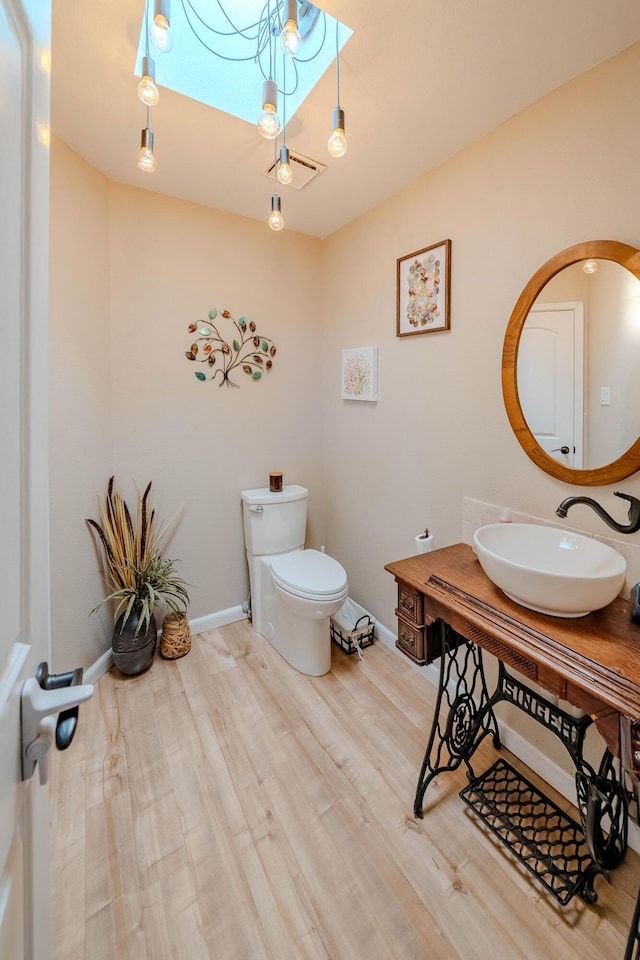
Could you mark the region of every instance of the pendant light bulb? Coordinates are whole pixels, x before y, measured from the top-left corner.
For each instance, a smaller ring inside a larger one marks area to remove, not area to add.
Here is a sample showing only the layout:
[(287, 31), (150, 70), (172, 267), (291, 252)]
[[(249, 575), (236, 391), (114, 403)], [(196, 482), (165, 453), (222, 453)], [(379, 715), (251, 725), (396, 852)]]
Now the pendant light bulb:
[(276, 112), (277, 104), (277, 88), (275, 82), (270, 79), (263, 82), (262, 112), (259, 117), (257, 123), (258, 130), (265, 139), (274, 139), (279, 135), (281, 128), (281, 122)]
[(157, 162), (153, 151), (154, 133), (147, 127), (141, 131), (141, 147), (137, 157), (137, 165), (140, 170), (147, 173), (152, 173), (156, 170)]
[(279, 135), (281, 128), (281, 123), (279, 118), (273, 109), (265, 109), (260, 115), (257, 122), (257, 126), (260, 133), (265, 139), (274, 139)]
[(344, 111), (338, 107), (334, 110), (333, 119), (333, 131), (328, 141), (328, 150), (331, 156), (338, 158), (342, 157), (347, 151), (347, 142), (345, 134), (345, 118)]
[(273, 194), (271, 203), (272, 211), (268, 221), (269, 227), (274, 231), (282, 230), (285, 224), (281, 211), (281, 202), (280, 198), (277, 194)]
[(155, 0), (154, 5), (154, 15), (153, 20), (149, 27), (149, 34), (150, 40), (155, 50), (161, 54), (169, 53), (173, 47), (173, 35), (170, 26), (170, 4), (169, 0)]
[(294, 57), (298, 52), (302, 43), (302, 39), (298, 27), (297, 0), (287, 0), (286, 7), (286, 19), (280, 37), (285, 52)]
[(155, 65), (153, 59), (145, 56), (142, 60), (142, 77), (137, 87), (138, 96), (142, 103), (149, 107), (156, 106), (159, 100), (159, 92), (155, 82)]
[(290, 154), (287, 147), (283, 146), (280, 151), (280, 163), (277, 172), (277, 178), (280, 183), (287, 185), (293, 181), (293, 174), (290, 163)]
[(582, 269), (585, 273), (589, 275), (595, 273), (598, 267), (597, 261), (593, 259), (589, 259), (584, 262)]
[(295, 56), (299, 52), (302, 42), (302, 38), (297, 28), (295, 21), (288, 21), (285, 25), (281, 34), (281, 39), (285, 52), (291, 56)]

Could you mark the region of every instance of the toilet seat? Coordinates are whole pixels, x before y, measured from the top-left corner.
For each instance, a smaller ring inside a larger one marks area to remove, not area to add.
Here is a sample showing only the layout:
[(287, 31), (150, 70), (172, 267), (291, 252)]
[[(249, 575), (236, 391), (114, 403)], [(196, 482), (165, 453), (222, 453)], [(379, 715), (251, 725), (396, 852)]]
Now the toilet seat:
[(324, 601), (341, 599), (346, 596), (348, 589), (346, 572), (340, 563), (333, 558), (316, 550), (309, 549), (294, 552), (274, 557), (271, 563), (272, 578), (275, 584), (287, 593), (304, 599)]

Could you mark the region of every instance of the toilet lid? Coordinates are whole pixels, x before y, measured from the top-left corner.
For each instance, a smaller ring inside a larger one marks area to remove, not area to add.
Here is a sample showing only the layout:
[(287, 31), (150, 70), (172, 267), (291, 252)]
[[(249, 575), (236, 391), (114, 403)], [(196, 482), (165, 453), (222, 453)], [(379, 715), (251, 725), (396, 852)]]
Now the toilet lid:
[(339, 562), (333, 558), (316, 550), (309, 549), (277, 556), (271, 561), (272, 578), (276, 584), (286, 591), (297, 596), (313, 599), (329, 599), (341, 597), (348, 588), (346, 572)]

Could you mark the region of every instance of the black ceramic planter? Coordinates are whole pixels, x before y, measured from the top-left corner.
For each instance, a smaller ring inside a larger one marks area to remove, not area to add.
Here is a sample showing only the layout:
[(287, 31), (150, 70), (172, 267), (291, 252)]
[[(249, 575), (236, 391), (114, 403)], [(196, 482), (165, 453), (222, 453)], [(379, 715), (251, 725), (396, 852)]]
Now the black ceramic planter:
[(114, 663), (121, 673), (131, 676), (144, 672), (150, 665), (154, 657), (157, 640), (157, 628), (155, 618), (152, 614), (146, 629), (142, 627), (136, 636), (136, 631), (140, 617), (137, 613), (132, 613), (126, 622), (123, 621), (123, 615), (118, 618), (114, 627), (112, 646)]

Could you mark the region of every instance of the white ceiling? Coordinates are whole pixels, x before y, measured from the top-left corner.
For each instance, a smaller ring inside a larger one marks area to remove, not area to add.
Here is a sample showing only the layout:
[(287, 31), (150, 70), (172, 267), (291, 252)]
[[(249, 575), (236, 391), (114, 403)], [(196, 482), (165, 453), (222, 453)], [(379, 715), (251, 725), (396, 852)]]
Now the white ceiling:
[[(286, 131), (289, 148), (327, 165), (327, 170), (301, 191), (281, 187), (283, 213), (288, 228), (320, 237), (327, 236), (563, 83), (640, 40), (640, 2), (634, 0), (331, 0), (323, 8), (355, 30), (341, 57), (341, 104), (345, 112), (349, 152), (341, 159), (330, 158), (326, 149), (335, 101), (335, 76), (331, 68), (305, 101)], [(262, 174), (273, 157), (273, 143), (262, 139), (254, 126), (162, 88), (159, 105), (151, 110), (158, 169), (152, 176), (139, 171), (135, 162), (146, 111), (136, 95), (135, 58), (145, 0), (53, 0), (52, 130), (108, 178), (267, 222), (273, 185)], [(256, 98), (258, 114), (261, 85), (258, 81)]]

